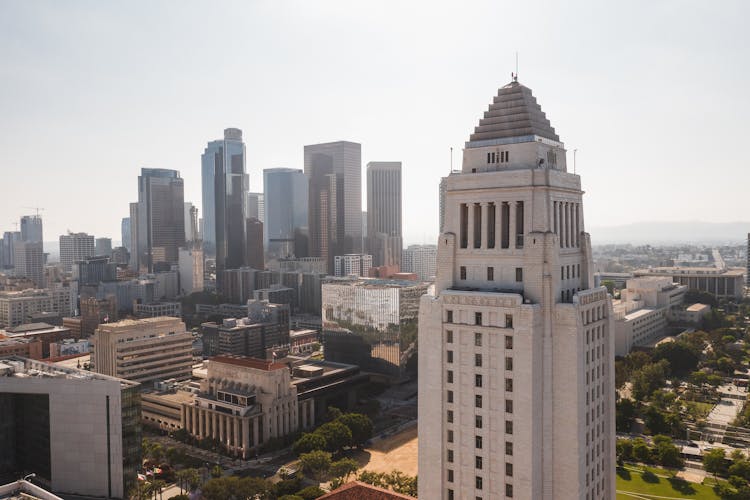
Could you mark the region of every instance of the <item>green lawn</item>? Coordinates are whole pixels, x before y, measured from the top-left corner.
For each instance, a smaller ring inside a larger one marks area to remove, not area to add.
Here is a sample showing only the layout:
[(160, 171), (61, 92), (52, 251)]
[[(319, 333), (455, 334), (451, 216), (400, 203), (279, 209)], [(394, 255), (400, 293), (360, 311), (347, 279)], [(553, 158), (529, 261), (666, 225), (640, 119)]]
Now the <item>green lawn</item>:
[[(702, 500), (719, 500), (711, 487), (703, 485), (669, 477), (660, 477), (670, 475), (665, 471), (654, 468), (647, 468), (646, 472), (642, 473), (632, 470), (628, 470), (618, 467), (616, 482), (617, 500), (649, 499), (657, 497), (666, 497)], [(631, 492), (635, 495), (629, 495), (621, 492)]]

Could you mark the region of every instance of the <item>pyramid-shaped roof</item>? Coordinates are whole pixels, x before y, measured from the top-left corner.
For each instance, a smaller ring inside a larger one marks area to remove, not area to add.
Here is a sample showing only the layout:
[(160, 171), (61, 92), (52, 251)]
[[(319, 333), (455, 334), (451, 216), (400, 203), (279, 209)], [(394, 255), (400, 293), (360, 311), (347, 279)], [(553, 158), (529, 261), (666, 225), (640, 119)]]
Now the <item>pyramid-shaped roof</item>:
[(560, 140), (530, 89), (515, 81), (501, 87), (473, 133), (470, 137), (470, 141), (480, 141), (536, 135), (559, 142)]

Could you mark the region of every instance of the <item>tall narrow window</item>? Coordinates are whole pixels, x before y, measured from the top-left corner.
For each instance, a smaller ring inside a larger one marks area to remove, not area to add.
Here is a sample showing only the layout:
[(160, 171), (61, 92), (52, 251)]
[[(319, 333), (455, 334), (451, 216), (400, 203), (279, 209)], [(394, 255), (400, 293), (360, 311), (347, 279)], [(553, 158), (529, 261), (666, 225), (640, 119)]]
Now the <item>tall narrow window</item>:
[(492, 202), (488, 204), (487, 215), (487, 248), (495, 248), (495, 237), (496, 215), (496, 205)]
[(515, 230), (516, 234), (516, 242), (515, 244), (516, 248), (524, 248), (524, 202), (519, 200), (516, 204), (516, 226)]
[[(446, 313), (447, 319), (446, 317), (446, 322), (449, 323), (453, 323), (453, 312), (452, 310), (448, 310)], [(452, 338), (452, 333), (451, 335), (451, 340)], [(451, 341), (452, 343), (452, 340)]]
[(516, 268), (515, 271), (516, 278), (516, 282), (523, 282), (523, 268)]
[(487, 270), (487, 280), (490, 281), (494, 281), (494, 267), (488, 267)]
[(488, 152), (487, 155), (487, 162), (488, 164), (492, 163), (492, 153)]
[(481, 239), (482, 217), (482, 213), (481, 206), (478, 202), (473, 205), (474, 214), (473, 231), (473, 247), (477, 249), (481, 247)]
[(460, 248), (468, 248), (468, 205), (463, 202), (460, 206)]
[(510, 247), (510, 207), (508, 202), (503, 202), (501, 206), (501, 248), (506, 249)]
[(510, 314), (506, 314), (505, 317), (505, 327), (508, 328), (513, 328), (513, 316)]
[(482, 324), (482, 313), (480, 312), (475, 312), (475, 325), (477, 325), (481, 326)]
[(466, 276), (467, 276), (466, 267), (464, 266), (460, 266), (459, 271), (460, 271), (460, 275), (459, 279), (461, 280), (465, 280), (467, 279)]

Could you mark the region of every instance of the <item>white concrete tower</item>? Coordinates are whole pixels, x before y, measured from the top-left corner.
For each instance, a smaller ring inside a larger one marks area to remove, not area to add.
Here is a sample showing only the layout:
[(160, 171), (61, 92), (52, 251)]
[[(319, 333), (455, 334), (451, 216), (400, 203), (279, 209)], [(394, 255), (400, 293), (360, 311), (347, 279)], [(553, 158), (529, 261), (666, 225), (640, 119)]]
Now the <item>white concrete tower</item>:
[(614, 333), (611, 302), (604, 287), (594, 288), (589, 235), (584, 230), (580, 176), (567, 172), (564, 146), (528, 88), (515, 81), (501, 88), (464, 148), (462, 172), (446, 177), (445, 226), (438, 242), (436, 294), (423, 296), (419, 315), (419, 497), (434, 499), (611, 499), (615, 498), (615, 468)]

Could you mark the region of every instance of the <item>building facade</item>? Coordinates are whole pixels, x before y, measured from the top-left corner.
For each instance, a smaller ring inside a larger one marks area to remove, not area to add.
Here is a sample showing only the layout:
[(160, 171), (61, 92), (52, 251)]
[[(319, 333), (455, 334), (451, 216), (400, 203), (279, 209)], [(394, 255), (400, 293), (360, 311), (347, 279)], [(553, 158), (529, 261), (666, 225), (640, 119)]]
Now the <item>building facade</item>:
[(146, 384), (160, 380), (189, 378), (192, 373), (192, 334), (186, 330), (185, 324), (178, 318), (166, 317), (157, 317), (134, 320), (124, 320), (114, 323), (106, 323), (99, 325), (93, 337), (92, 369), (100, 373)]
[(37, 288), (44, 288), (46, 284), (44, 268), (44, 261), (43, 244), (40, 242), (26, 241), (14, 241), (15, 274), (18, 276), (24, 276), (32, 280)]
[(434, 281), (436, 275), (437, 245), (411, 245), (403, 251), (401, 269), (402, 271), (416, 274), (420, 280), (427, 281)]
[(337, 255), (334, 259), (334, 275), (340, 277), (353, 275), (359, 277), (366, 277), (369, 275), (369, 271), (373, 266), (373, 256), (368, 254), (347, 254), (345, 255)]
[(20, 220), (20, 227), (21, 239), (24, 241), (38, 243), (43, 243), (43, 222), (41, 216), (37, 215), (30, 215), (22, 216)]
[(95, 239), (93, 235), (89, 235), (85, 233), (69, 233), (66, 235), (61, 235), (59, 239), (60, 259), (64, 271), (71, 272), (73, 264), (78, 261), (84, 260), (95, 255)]
[(230, 269), (242, 267), (244, 259), (246, 204), (249, 182), (245, 167), (245, 145), (242, 139), (242, 131), (235, 128), (224, 129), (224, 139), (209, 142), (201, 158), (202, 174), (203, 241), (206, 255), (216, 258), (217, 270)]
[(427, 292), (428, 285), (421, 283), (369, 279), (326, 283), (322, 285), (322, 325), (325, 360), (357, 365), (364, 370), (394, 379), (404, 378), (406, 374), (406, 364), (416, 349), (417, 319), (420, 297)]
[(369, 252), (373, 257), (373, 266), (401, 266), (402, 236), (402, 167), (401, 162), (369, 162), (366, 169), (367, 181), (367, 247)]
[(141, 466), (141, 441), (139, 384), (82, 370), (62, 367), (18, 357), (0, 359), (0, 450), (0, 473), (36, 473), (34, 481), (56, 492), (89, 497), (126, 498), (127, 493), (137, 480), (137, 471)]
[(185, 244), (184, 195), (184, 182), (177, 170), (142, 168), (138, 181), (138, 221), (137, 228), (138, 270), (152, 272), (162, 267), (178, 263), (178, 249)]
[(720, 298), (725, 298), (735, 300), (741, 300), (744, 295), (745, 277), (745, 270), (741, 268), (729, 268), (723, 267), (656, 267), (634, 271), (635, 277), (650, 276), (659, 276), (670, 277), (674, 282), (685, 286), (690, 290), (696, 290), (710, 293)]
[(419, 319), (419, 497), (434, 499), (613, 499), (615, 495), (614, 329), (611, 302), (605, 288), (593, 288), (591, 245), (583, 224), (582, 193), (579, 176), (567, 172), (564, 146), (529, 90), (515, 80), (501, 88), (464, 148), (462, 172), (446, 177), (444, 230), (438, 241), (437, 276), (433, 294), (422, 296)]
[(308, 224), (308, 180), (303, 171), (299, 169), (285, 168), (264, 169), (265, 218), (264, 223), (264, 237), (265, 247), (269, 254), (277, 258), (302, 257), (307, 256), (307, 248), (298, 248), (295, 244), (295, 234), (302, 230), (306, 231)]
[(308, 212), (309, 256), (325, 258), (328, 264), (328, 273), (333, 269), (333, 256), (361, 252), (363, 235), (362, 227), (361, 148), (361, 144), (344, 141), (304, 146), (304, 170), (309, 180)]
[(71, 293), (69, 288), (61, 288), (35, 289), (30, 289), (19, 291), (8, 291), (0, 292), (0, 326), (13, 327), (28, 322), (33, 315), (44, 312), (53, 312), (65, 316), (69, 316), (76, 306), (71, 300)]

